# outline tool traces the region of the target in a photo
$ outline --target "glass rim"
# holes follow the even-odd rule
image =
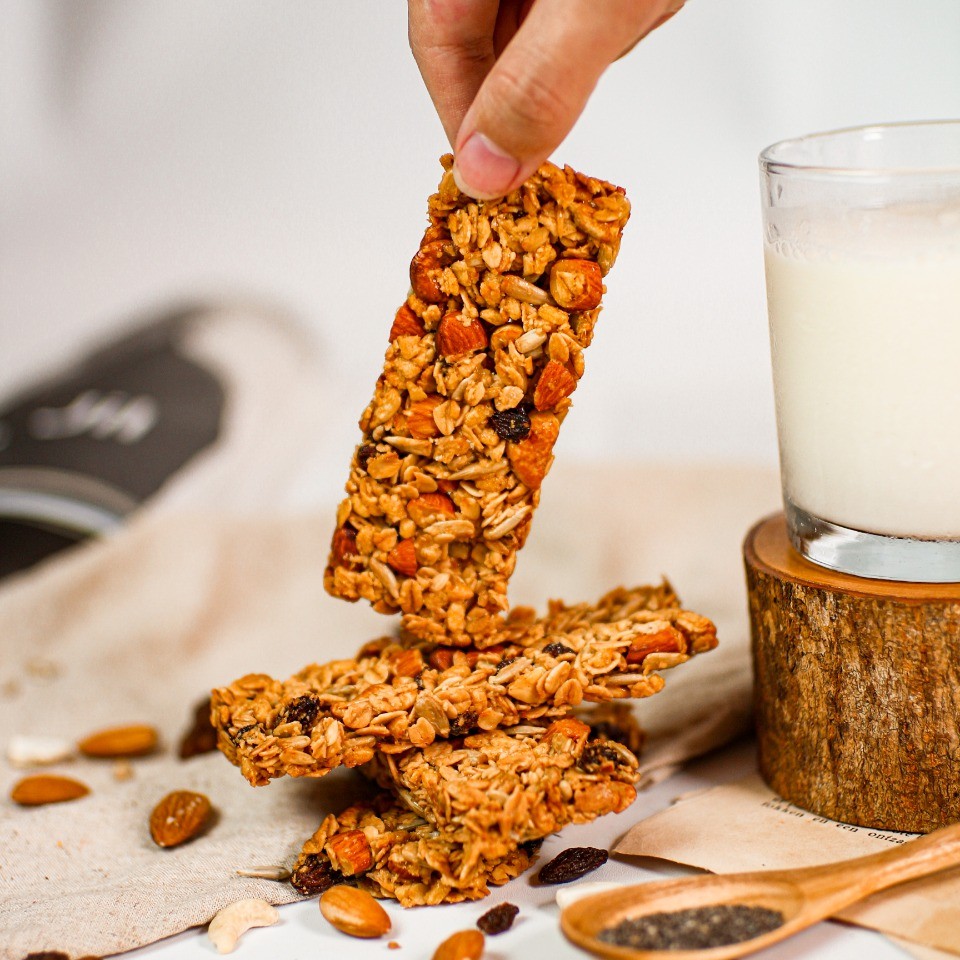
[[[960,135],[960,118],[875,123],[838,128],[780,140],[764,148],[757,157],[762,171],[769,174],[798,174],[855,179],[938,176],[951,175],[960,176],[960,163],[934,166],[904,166],[900,165],[863,167],[839,166],[809,162],[793,162],[776,157],[776,152],[813,141],[830,139],[855,134],[865,135],[871,133],[881,134],[886,131],[896,131],[910,128],[953,129]]]

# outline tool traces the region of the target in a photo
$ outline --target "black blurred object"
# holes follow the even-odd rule
[[[180,349],[184,340],[207,311],[198,306],[167,314],[97,349],[4,403],[0,411],[0,578],[25,569],[84,538],[115,530],[177,472],[216,442],[221,432],[225,408],[225,386],[214,372]]]

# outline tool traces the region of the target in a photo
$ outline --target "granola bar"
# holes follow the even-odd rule
[[[284,683],[262,674],[247,675],[231,685],[213,691],[211,720],[218,734],[218,746],[254,786],[284,775],[317,777],[342,764],[353,768],[372,760],[375,750],[397,752],[478,730],[488,731],[538,719],[564,715],[584,700],[597,702],[650,696],[663,688],[664,681],[657,671],[677,665],[716,646],[716,629],[709,619],[678,608],[660,610],[638,609],[622,620],[592,622],[596,608],[618,611],[629,602],[630,592],[617,592],[619,603],[562,609],[562,615],[580,609],[579,619],[564,619],[565,633],[546,633],[540,620],[530,620],[527,627],[537,639],[530,643],[516,622],[508,630],[512,642],[478,651],[436,646],[406,647],[388,638],[367,645],[356,659],[309,666]]]
[[[504,198],[479,203],[461,194],[453,181],[451,156],[445,156],[439,191],[428,199],[429,224],[410,270],[412,290],[394,319],[382,374],[360,422],[363,437],[353,456],[344,500],[338,509],[325,585],[330,594],[352,601],[365,598],[381,613],[403,612],[405,630],[422,639],[467,647],[495,634],[507,605],[507,583],[528,532],[559,431],[584,368],[584,350],[591,342],[603,291],[602,278],[614,264],[630,206],[621,188],[546,162],[518,189]]]
[[[397,899],[404,907],[479,899],[487,895],[491,885],[498,886],[519,875],[531,865],[539,847],[537,843],[517,847],[501,858],[479,858],[467,862],[463,845],[444,836],[430,823],[385,791],[370,802],[353,805],[337,816],[329,815],[303,847],[294,864],[291,882],[300,893],[314,895],[347,878],[354,879],[376,897]]]
[[[367,770],[384,787],[392,790],[407,807],[424,817],[447,837],[463,845],[467,862],[506,856],[521,843],[542,838],[571,823],[587,823],[604,814],[622,812],[636,798],[637,758],[618,743],[600,740],[588,742],[590,726],[569,716],[545,726],[525,726],[470,735],[458,740],[437,741],[422,749],[411,749],[399,755],[377,753]]]

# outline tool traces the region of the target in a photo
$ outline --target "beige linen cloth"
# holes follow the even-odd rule
[[[88,783],[92,794],[72,803],[20,809],[8,799],[10,787],[25,772],[0,762],[0,958],[19,960],[31,951],[58,950],[72,957],[118,953],[206,922],[219,908],[241,897],[262,897],[277,904],[298,898],[288,884],[236,877],[236,869],[263,864],[288,864],[327,811],[341,809],[362,786],[354,774],[341,770],[319,781],[285,781],[254,791],[217,752],[181,762],[175,749],[196,704],[210,688],[257,670],[284,677],[310,662],[352,655],[362,642],[390,631],[395,621],[326,596],[321,583],[333,515],[333,507],[298,516],[144,515],[114,538],[73,550],[0,587],[0,749],[17,733],[77,739],[99,728],[137,722],[155,724],[163,733],[161,753],[133,763],[133,778],[117,779],[113,762],[78,759],[51,768]],[[643,762],[649,779],[663,777],[680,761],[721,744],[746,728],[749,706],[749,658],[740,544],[749,524],[778,506],[777,481],[773,471],[716,467],[575,467],[559,462],[545,485],[542,505],[510,589],[512,602],[542,605],[547,598],[594,599],[611,586],[671,579],[686,605],[715,619],[722,641],[718,650],[668,673],[666,690],[636,707],[652,738]],[[176,849],[160,850],[146,829],[151,809],[164,794],[178,788],[208,793],[220,816],[207,835]]]

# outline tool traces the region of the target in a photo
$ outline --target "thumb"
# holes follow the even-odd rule
[[[456,140],[454,176],[462,192],[481,199],[502,196],[517,187],[543,162],[571,130],[605,68],[660,21],[668,9],[679,5],[673,0],[537,0],[482,84],[459,129]]]

